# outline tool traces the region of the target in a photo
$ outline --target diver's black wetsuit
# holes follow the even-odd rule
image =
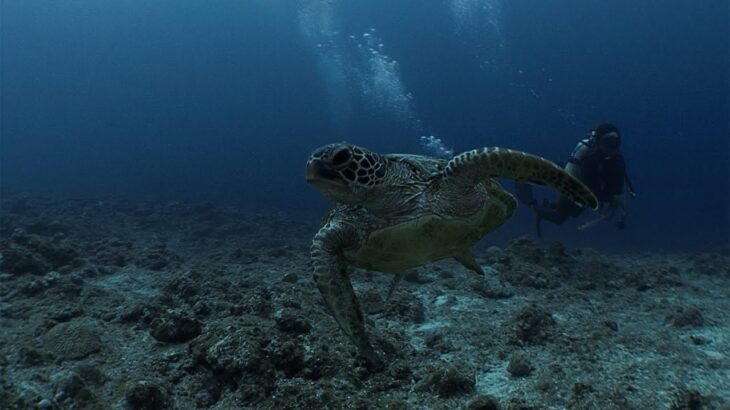
[[[579,229],[585,229],[601,221],[611,221],[616,210],[621,210],[621,215],[614,225],[620,229],[624,229],[626,212],[624,201],[624,188],[626,187],[629,194],[635,197],[635,192],[632,184],[627,175],[624,158],[619,149],[621,142],[620,132],[614,124],[604,123],[597,126],[588,138],[581,140],[573,151],[569,162],[565,167],[565,171],[585,184],[596,196],[601,208],[600,217],[584,224]],[[541,236],[540,221],[545,220],[561,225],[567,218],[578,217],[584,209],[577,205],[568,197],[562,196],[555,202],[551,202],[545,199],[540,203],[534,199],[531,186],[526,183],[518,182],[516,195],[520,201],[531,208],[537,214],[537,234]]]
[[[614,197],[623,193],[624,183],[628,184],[632,188],[627,176],[624,158],[621,153],[615,153],[608,156],[599,149],[590,147],[580,159],[571,158],[571,163],[575,164],[579,169],[577,177],[594,193],[600,203],[611,203]],[[569,197],[561,196],[557,202],[551,203],[545,201],[541,204],[535,204],[534,209],[540,218],[558,224],[562,223],[569,218],[578,217],[584,209],[575,204]]]

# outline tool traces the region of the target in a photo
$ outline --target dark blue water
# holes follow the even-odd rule
[[[626,0],[506,1],[489,0],[417,1],[221,1],[217,2],[80,0],[71,2],[1,2],[1,192],[41,192],[72,196],[103,196],[230,203],[252,210],[279,209],[313,216],[327,205],[303,180],[303,167],[309,150],[331,141],[348,140],[376,150],[425,153],[418,140],[420,135],[435,135],[457,151],[485,145],[508,146],[563,161],[589,129],[603,121],[615,122],[623,132],[625,156],[639,196],[631,202],[627,229],[621,232],[608,224],[577,233],[578,220],[559,227],[546,227],[546,237],[574,244],[627,249],[699,249],[728,242],[730,219],[728,2],[724,0],[640,2]],[[524,209],[492,239],[498,242],[533,231],[533,216]]]

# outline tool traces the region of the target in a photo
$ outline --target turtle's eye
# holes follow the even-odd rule
[[[346,162],[351,158],[351,153],[349,149],[342,149],[334,155],[332,161],[332,165],[337,167],[342,165]]]

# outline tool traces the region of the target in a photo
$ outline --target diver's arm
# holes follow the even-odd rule
[[[631,197],[635,197],[636,195],[635,189],[626,169],[625,158],[621,154],[622,169],[624,180],[625,189]]]
[[[624,178],[625,184],[627,188],[628,193],[633,197],[635,197],[636,193],[633,184],[630,179],[627,173],[625,171],[624,173]]]
[[[635,197],[636,195],[633,184],[630,179],[626,170],[625,163],[623,161],[623,166],[624,186],[621,194],[617,196],[614,200],[614,206],[621,209],[621,214],[618,219],[614,224],[618,229],[624,229],[626,225],[625,221],[628,214],[625,201],[625,197],[624,192],[627,192],[631,197]]]

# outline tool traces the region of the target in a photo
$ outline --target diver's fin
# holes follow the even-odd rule
[[[577,228],[577,230],[581,231],[589,228],[594,226],[603,221],[606,220],[608,215],[602,215],[602,216],[586,222]]]
[[[532,186],[527,183],[523,182],[515,182],[516,191],[515,195],[520,202],[525,205],[530,206],[536,203],[533,194]]]
[[[386,298],[386,302],[390,300],[397,286],[401,281],[405,275],[404,271],[399,273],[396,273],[393,278],[389,287],[389,290]]]
[[[537,237],[541,239],[542,238],[541,223],[542,218],[539,212],[536,212],[536,227]]]
[[[460,255],[455,257],[455,259],[468,269],[482,276],[485,276],[485,273],[481,266],[477,263],[472,254],[468,250]]]

